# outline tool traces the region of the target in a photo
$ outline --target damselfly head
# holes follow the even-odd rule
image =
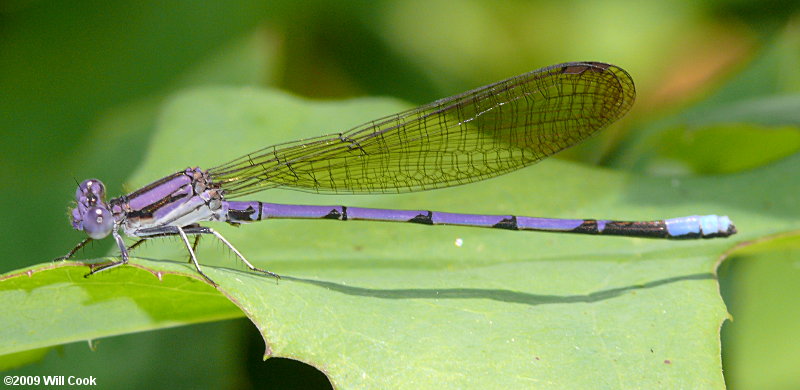
[[[89,179],[82,182],[78,187],[76,194],[77,205],[71,212],[73,229],[81,230],[87,233],[87,235],[93,239],[101,239],[107,236],[113,228],[114,223],[114,219],[112,214],[105,202],[105,188],[102,182],[96,179]]]

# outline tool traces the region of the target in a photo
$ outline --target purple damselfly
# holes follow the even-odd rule
[[[653,221],[627,221],[539,218],[508,215],[457,214],[420,210],[375,209],[339,206],[288,205],[231,199],[272,188],[285,188],[318,193],[394,193],[427,190],[469,183],[504,174],[529,165],[582,141],[628,113],[635,99],[635,87],[629,74],[617,66],[595,62],[575,62],[550,66],[363,124],[346,132],[270,146],[210,169],[188,168],[158,180],[132,193],[106,201],[104,184],[92,178],[81,183],[76,192],[77,205],[71,212],[73,227],[89,235],[66,255],[55,260],[67,259],[89,242],[112,235],[121,253],[121,260],[94,267],[86,276],[127,263],[129,250],[154,237],[180,236],[198,273],[215,286],[215,282],[203,273],[194,253],[201,234],[213,235],[226,245],[250,269],[278,278],[277,274],[255,267],[219,233],[198,223],[214,220],[235,225],[274,218],[293,218],[406,222],[430,225],[453,225],[507,229],[675,239],[726,237],[737,233],[728,217],[712,215],[683,217]],[[120,227],[127,236],[140,239],[127,248],[119,232]],[[188,235],[196,236],[191,244]]]

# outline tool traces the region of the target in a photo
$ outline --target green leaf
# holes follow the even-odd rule
[[[267,344],[267,356],[291,357],[319,367],[338,388],[439,388],[442,383],[461,388],[618,388],[691,387],[724,388],[720,358],[719,328],[727,316],[714,274],[723,253],[740,242],[798,228],[798,182],[784,180],[797,172],[800,154],[768,166],[745,174],[706,178],[652,178],[618,173],[554,160],[492,180],[433,192],[378,196],[326,196],[274,190],[257,194],[252,198],[272,202],[326,204],[575,218],[656,219],[696,214],[729,214],[741,232],[730,239],[674,241],[501,231],[485,229],[381,223],[278,220],[240,227],[216,226],[250,261],[284,276],[280,281],[246,271],[218,243],[206,239],[198,251],[205,272],[219,284],[221,295],[203,281],[186,261],[185,249],[176,240],[160,240],[136,252],[131,265],[84,278],[88,268],[77,262],[46,264],[11,273],[0,279],[1,321],[16,324],[0,332],[3,354],[68,342],[246,314],[259,329]],[[347,129],[364,121],[406,108],[398,102],[373,98],[330,103],[305,101],[278,92],[236,88],[196,89],[174,97],[163,112],[145,162],[128,185],[132,189],[191,164],[210,167],[269,144]]]
[[[0,371],[5,371],[23,366],[41,360],[46,355],[50,348],[38,348],[40,349],[25,350],[18,352],[0,356]]]
[[[797,306],[800,301],[800,290],[792,287],[800,284],[800,268],[797,261],[800,256],[800,236],[796,234],[756,243],[735,253],[725,270],[728,277],[723,280],[723,287],[730,291],[730,296],[725,298],[731,306],[731,312],[735,320],[722,334],[726,346],[725,367],[735,367],[729,373],[729,383],[736,383],[743,388],[780,389],[790,389],[796,387],[798,378],[796,361],[800,360],[800,338],[797,334],[797,325],[800,321],[800,311]]]
[[[181,264],[163,263],[154,274],[138,268],[142,265],[138,260],[125,274],[115,272],[100,278],[83,278],[89,269],[84,263],[63,262],[40,265],[9,273],[0,278],[0,290],[6,306],[0,316],[5,325],[0,333],[0,354],[4,354],[66,343],[146,330],[239,317],[241,313],[236,306],[205,284],[192,282],[184,277],[176,277],[174,273],[186,274]]]

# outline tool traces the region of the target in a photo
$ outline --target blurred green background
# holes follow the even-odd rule
[[[141,2],[4,0],[0,4],[0,162],[4,195],[0,197],[2,273],[61,255],[83,237],[71,230],[65,214],[77,182],[90,177],[102,178],[113,195],[145,155],[161,102],[176,91],[199,85],[237,85],[268,86],[319,99],[340,99],[358,96],[393,96],[418,104],[551,64],[582,59],[617,63],[634,75],[639,98],[630,116],[600,136],[564,155],[588,163],[655,174],[723,174],[754,168],[797,152],[800,144],[800,3],[793,1],[542,1],[415,0],[403,1],[295,1]],[[41,362],[8,372],[23,375],[92,375],[119,383],[119,388],[162,387],[236,388],[326,385],[327,380],[311,368],[281,358],[262,362],[263,342],[251,323],[244,319],[99,340],[93,352],[85,344],[69,345],[47,352]],[[800,280],[800,244],[789,238],[754,254],[741,253],[726,261],[720,271],[722,293],[735,320],[723,326],[723,359],[728,387],[735,389],[794,389],[800,387],[800,338],[794,330],[800,322],[795,288]],[[756,97],[759,104],[796,105],[795,115],[770,115],[769,108],[751,112]],[[84,251],[86,257],[105,255],[111,244],[107,239]],[[345,129],[320,129],[321,134]],[[220,162],[235,156],[220,155]]]

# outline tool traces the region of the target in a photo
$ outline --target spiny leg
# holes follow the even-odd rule
[[[196,248],[198,239],[192,246],[189,242],[185,232],[182,228],[174,226],[166,226],[152,229],[142,229],[139,233],[144,235],[141,239],[129,247],[128,250],[134,249],[145,241],[154,237],[180,236],[190,254],[189,261],[193,263],[198,273],[215,286],[219,285],[206,275],[200,267],[195,255],[194,250]],[[127,252],[120,236],[114,231],[115,237],[123,255],[123,260],[104,265],[94,269],[86,276],[127,263]],[[186,228],[200,227],[198,225],[191,225]]]
[[[186,228],[186,232],[190,234],[211,234],[218,238],[223,243],[234,252],[234,253],[250,270],[262,273],[273,277],[277,279],[281,279],[279,275],[270,271],[264,270],[254,266],[229,242],[218,232],[210,228],[202,226],[191,226]]]
[[[127,248],[129,252],[136,248],[149,239],[149,237],[147,238],[142,238]]]
[[[194,224],[182,228],[175,226],[164,226],[156,228],[146,229],[142,229],[137,232],[142,238],[131,246],[130,249],[135,248],[145,241],[153,237],[180,236],[190,254],[189,260],[193,263],[197,271],[214,286],[219,286],[203,272],[196,258],[195,251],[199,241],[199,235],[204,234],[211,234],[215,236],[234,252],[251,271],[255,271],[280,279],[280,276],[272,272],[258,268],[253,265],[234,247],[220,234],[212,229]],[[104,265],[94,269],[86,276],[127,263],[128,258],[126,248],[121,238],[116,231],[112,231],[122,253],[123,260]],[[190,244],[188,239],[187,234],[192,234],[196,235],[194,245]]]
[[[127,263],[127,261],[112,261],[112,262],[95,267],[92,265],[90,265],[91,269],[90,272],[84,275],[85,278],[102,271],[108,270]]]
[[[71,250],[64,256],[58,257],[54,259],[53,258],[53,262],[59,261],[66,260],[70,259],[75,253],[86,245],[93,240],[92,238],[88,237],[87,237],[79,243]]]
[[[65,255],[57,258],[53,259],[54,263],[56,261],[69,260],[76,252],[85,246],[94,239],[88,237],[83,240]],[[89,275],[105,270],[113,268],[126,262],[122,261],[120,262],[114,262],[101,266],[92,269],[88,274],[84,275],[86,277]],[[126,249],[130,251],[137,247],[149,238],[143,238]]]
[[[198,262],[191,244],[190,244],[187,236],[183,229],[180,227],[175,226],[175,228],[185,244],[190,255],[190,259],[193,263],[198,273],[202,276],[214,286],[216,287],[219,285],[210,278],[202,271]]]
[[[105,270],[113,268],[126,263],[126,261],[120,261],[118,262],[114,262],[94,268],[87,274],[83,276],[87,277],[95,273]],[[142,238],[130,246],[127,247],[127,251],[129,252],[136,248],[149,239],[150,238]]]
[[[178,234],[172,231],[163,233],[150,235],[137,241],[135,244],[128,248],[129,250],[138,245],[149,238],[157,237],[161,237],[172,236]],[[193,244],[192,243],[191,248],[195,253],[200,242],[201,235],[195,233],[195,238]],[[191,229],[197,227],[201,226],[193,223],[192,225],[188,225],[183,228],[185,233],[192,234]],[[187,260],[189,262],[193,262],[190,255]]]
[[[195,237],[192,247],[192,250],[196,252],[201,236],[202,235],[197,234]],[[189,261],[191,261],[191,257],[190,256]]]
[[[124,264],[127,264],[128,260],[128,253],[127,248],[121,236],[119,234],[116,226],[112,231],[112,235],[120,250],[121,254],[121,260],[102,265],[96,268],[92,267],[90,272],[84,275],[85,278],[89,276],[105,270],[111,269]],[[138,245],[138,241],[134,246]]]

